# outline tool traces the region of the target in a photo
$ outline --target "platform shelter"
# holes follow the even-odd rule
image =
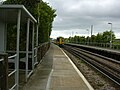
[[[19,61],[21,60],[19,55],[21,54],[19,53],[25,53],[25,60],[24,58],[25,66],[25,70],[26,82],[27,80],[33,71],[36,63],[37,63],[37,54],[38,38],[38,28],[37,21],[23,5],[0,5],[0,53],[8,53],[15,52],[15,54],[11,56],[9,56],[9,58],[8,62],[13,62],[15,65],[15,69],[11,71],[8,75],[8,77],[9,77],[14,74],[15,74],[15,84],[13,86],[8,89],[11,90],[18,90],[19,84]],[[16,51],[7,51],[6,47],[7,45],[7,25],[12,23],[16,24],[16,30],[17,34],[16,37],[17,38],[16,43]],[[25,38],[26,36],[26,50],[24,51],[20,51],[20,40],[21,36],[20,38],[21,27],[22,25],[20,24],[26,24],[27,28],[26,29],[26,33],[27,31]],[[30,52],[29,48],[30,32],[31,32],[30,25],[33,25],[31,26],[32,28],[32,49]],[[29,55],[31,52],[32,63],[32,67],[31,65],[32,69],[30,70],[28,69]],[[36,36],[35,34],[36,31]],[[31,23],[33,24],[30,24]]]

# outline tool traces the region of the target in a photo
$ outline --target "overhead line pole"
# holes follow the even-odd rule
[[[91,36],[92,38],[93,29],[93,25],[91,25]]]
[[[92,43],[92,37],[93,29],[93,25],[91,25],[91,34],[90,43]]]

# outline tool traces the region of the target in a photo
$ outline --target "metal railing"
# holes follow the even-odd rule
[[[42,57],[43,57],[49,48],[50,46],[50,42],[46,42],[41,44],[40,44],[38,48],[38,60],[37,58],[38,62],[41,62]]]
[[[22,71],[25,71],[25,78],[26,80],[25,81],[27,82],[28,79],[33,72],[34,69],[35,61],[34,59],[35,56],[37,56],[37,55],[34,55],[34,53],[32,51],[28,51],[28,57],[26,56],[26,51],[19,51],[20,54],[24,54],[25,56],[21,58],[21,56],[19,61],[24,62],[25,63],[25,68],[22,68],[23,70]],[[7,51],[8,53],[16,53],[16,51]],[[29,65],[29,62],[31,62],[32,64],[31,66]],[[32,59],[32,61],[29,61],[29,59]],[[13,62],[13,60],[10,61],[10,62]],[[22,69],[19,67],[19,69]],[[28,58],[28,61],[27,58]],[[29,67],[31,67],[29,68]],[[32,68],[31,68],[32,67]]]
[[[15,80],[14,78],[15,82],[14,85],[12,87],[11,86],[9,90],[13,90],[18,87],[17,83],[17,79],[20,77],[17,76],[17,72],[19,72],[18,68],[17,70],[17,59],[16,61],[17,54],[16,54],[12,56],[9,56],[8,59],[8,64],[10,62],[14,63],[14,67],[15,65],[14,69],[15,70],[13,70],[8,74],[8,78],[13,75],[15,74]]]
[[[21,58],[20,56],[20,61],[25,63],[25,69],[21,70],[24,71],[25,71],[25,77],[26,81],[25,79],[26,83],[28,79],[31,75],[32,74],[35,67],[35,65],[39,64],[38,63],[37,58],[37,47],[35,47],[33,51],[28,51],[28,57],[26,55],[27,52],[25,51],[19,51],[20,54],[24,54],[24,58]],[[16,51],[6,51],[9,53],[16,53]],[[29,62],[33,63],[31,64],[33,65],[29,65]],[[32,59],[32,61],[29,60],[30,59]],[[13,62],[13,60],[10,61]],[[27,61],[27,57],[28,59]],[[19,67],[19,69],[20,69],[20,68]]]

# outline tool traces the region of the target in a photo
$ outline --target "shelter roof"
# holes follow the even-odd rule
[[[21,10],[22,11],[21,16],[21,21],[22,23],[26,22],[29,17],[33,22],[35,22],[36,24],[37,21],[30,13],[24,6],[25,5],[0,5],[0,22],[3,21],[1,22],[10,23],[16,23],[17,21],[18,14],[18,10]]]

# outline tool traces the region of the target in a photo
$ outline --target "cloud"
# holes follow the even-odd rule
[[[108,25],[108,22],[112,22],[113,24],[113,29],[115,33],[119,32],[120,25],[120,14],[119,10],[120,6],[120,1],[118,0],[43,0],[49,2],[51,6],[57,10],[57,16],[53,24],[53,30],[54,32],[57,31],[61,32],[65,30],[68,32],[68,31],[72,32],[71,31],[77,32],[75,31],[78,30],[80,31],[76,31],[82,34],[84,34],[84,30],[88,29],[86,28],[90,29],[90,26],[93,25],[94,25],[94,34],[99,33],[97,32],[102,32],[110,29],[110,25]],[[119,35],[120,34],[116,34],[118,38]],[[86,34],[87,36],[87,33]]]

